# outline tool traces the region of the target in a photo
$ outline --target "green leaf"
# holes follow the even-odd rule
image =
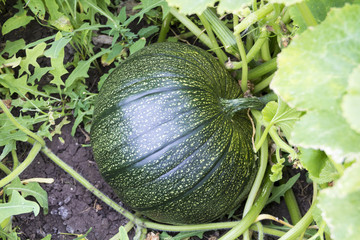
[[[40,67],[36,60],[37,60],[37,58],[43,55],[46,47],[46,43],[45,42],[41,42],[33,48],[31,49],[26,49],[26,57],[21,61],[20,65],[21,69],[19,71],[19,75],[21,75],[25,72],[29,74],[30,76],[31,72],[29,70],[29,65],[31,65],[35,67],[36,68],[40,68]]]
[[[68,88],[70,88],[72,84],[73,85],[75,81],[89,77],[88,75],[88,71],[92,62],[99,57],[111,51],[111,49],[104,49],[87,60],[85,61],[80,61],[76,67],[71,73],[67,79],[65,83],[65,87]]]
[[[52,235],[50,234],[48,234],[48,235],[41,239],[42,240],[51,240]]]
[[[290,189],[291,189],[300,176],[300,172],[292,177],[285,183],[279,186],[273,188],[271,195],[268,200],[267,203],[268,204],[274,201],[278,203],[280,203],[280,197],[284,196],[285,192]]]
[[[129,238],[125,229],[124,226],[120,226],[119,231],[120,239],[123,240],[129,240]]]
[[[142,37],[146,38],[159,31],[159,27],[154,25],[147,27],[141,29],[137,34],[142,38]]]
[[[354,131],[342,115],[341,105],[342,99],[346,92],[352,72],[360,65],[360,46],[357,41],[360,37],[360,31],[358,27],[360,7],[359,5],[347,5],[341,9],[336,8],[331,10],[327,18],[320,24],[315,27],[308,29],[293,40],[289,46],[282,51],[278,58],[278,69],[270,86],[280,97],[292,107],[298,110],[305,110],[306,114],[295,124],[290,139],[290,143],[306,148],[310,148],[323,150],[337,162],[342,162],[344,158],[360,156],[360,134]]]
[[[65,35],[67,36],[63,37],[60,31],[56,34],[55,39],[55,40],[51,45],[51,47],[44,52],[44,54],[46,57],[53,58],[58,58],[61,53],[62,52],[63,52],[66,45],[72,40],[72,36],[70,35]]]
[[[25,47],[25,43],[24,39],[19,39],[12,42],[12,41],[7,40],[4,48],[0,55],[5,54],[3,53],[8,53],[10,57],[17,53],[17,52]]]
[[[360,83],[359,79],[360,73],[360,66],[359,64],[350,75],[346,94],[345,95],[342,100],[342,104],[341,105],[343,113],[344,118],[345,118],[352,129],[358,133],[360,133]]]
[[[0,203],[0,222],[4,221],[7,218],[11,216],[27,213],[33,212],[35,216],[37,216],[40,210],[39,206],[36,202],[27,200],[20,195],[17,191],[13,190],[11,194],[11,197],[9,202],[5,203]]]
[[[53,54],[55,55],[51,56],[47,56],[50,57],[51,65],[53,69],[48,72],[53,75],[54,79],[50,82],[52,83],[59,87],[65,85],[61,77],[62,76],[68,72],[65,68],[63,63],[65,54],[64,47],[67,44],[63,45],[60,45],[68,42],[65,42],[67,41],[63,42],[59,45],[60,41],[54,46],[56,50],[54,50],[48,53]],[[62,36],[61,32],[58,32],[56,35],[54,44],[52,46],[53,48],[56,41],[59,41],[64,38]],[[52,48],[48,49],[51,50],[51,49]]]
[[[27,2],[26,1],[27,5],[33,13],[35,15],[39,18],[39,19],[44,20],[44,19],[46,12],[45,6],[43,2],[43,0],[32,0]]]
[[[23,75],[23,76],[17,79],[11,74],[2,74],[4,75],[0,75],[0,84],[9,89],[11,94],[16,93],[20,94],[20,95],[25,97],[26,93],[30,93],[36,96],[40,95],[44,96],[45,95],[41,92],[37,90],[37,86],[29,86],[27,83],[27,75]]]
[[[14,68],[20,65],[22,59],[20,58],[22,57],[16,57],[15,54],[12,58],[4,60],[0,55],[0,69],[5,67],[9,67]]]
[[[345,170],[343,175],[339,180],[335,182],[334,187],[325,189],[320,192],[318,206],[322,211],[322,217],[326,222],[330,230],[332,239],[337,240],[350,240],[357,239],[360,231],[360,173],[360,161],[356,162]]]
[[[269,102],[262,111],[263,117],[263,118],[267,124],[271,125],[275,125],[281,128],[282,131],[287,138],[289,137],[295,123],[295,122],[299,120],[302,114],[303,113],[293,108],[290,108],[284,101],[279,98],[278,103],[274,101]]]
[[[246,7],[252,3],[252,1],[250,0],[239,0],[235,1],[231,0],[220,0],[217,8],[217,12],[221,15],[225,13],[241,14],[241,13],[244,9]]]
[[[74,30],[69,18],[62,13],[58,11],[59,6],[58,5],[55,0],[46,0],[45,2],[50,18],[49,23],[53,26],[62,31],[68,32],[72,32]]]
[[[48,196],[46,191],[36,182],[31,182],[25,185],[21,183],[20,178],[16,178],[11,182],[12,183],[4,188],[5,194],[10,195],[14,191],[21,192],[22,196],[25,198],[28,196],[33,196],[44,210],[44,214],[47,214],[48,210]]]
[[[285,4],[285,6],[290,6],[296,3],[302,2],[306,0],[269,0],[269,3],[276,3]]]
[[[129,47],[130,53],[130,55],[134,53],[144,47],[146,43],[146,39],[145,38],[141,38],[138,40]]]
[[[34,19],[33,17],[29,16],[27,16],[27,11],[25,10],[21,10],[12,17],[7,20],[6,21],[3,25],[2,28],[2,34],[4,35],[20,27],[25,26],[32,20]]]
[[[347,3],[352,3],[357,1],[351,0],[303,0],[307,5],[313,16],[318,23],[322,22],[326,17],[330,9],[334,7],[338,7],[338,8],[342,7]],[[300,33],[304,31],[307,27],[307,25],[300,11],[297,7],[298,6],[291,6],[290,11],[290,15],[294,22],[294,25],[298,26],[297,34],[298,33]],[[278,2],[285,1],[287,0],[271,0],[274,2]],[[287,2],[293,2],[295,1],[300,2],[302,1],[292,0]]]
[[[282,179],[282,170],[284,166],[285,158],[280,158],[277,163],[272,166],[271,168],[271,172],[272,172],[270,176],[270,180],[273,182],[275,182],[281,179]]]
[[[316,177],[319,177],[322,169],[323,169],[326,163],[327,160],[328,162],[328,158],[327,156],[323,151],[310,149],[301,148],[300,151],[301,153],[299,157],[300,157],[300,161],[303,166],[304,167],[308,170],[309,174]]]

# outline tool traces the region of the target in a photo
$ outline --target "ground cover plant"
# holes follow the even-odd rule
[[[203,238],[205,232],[226,229],[218,239],[263,239],[269,235],[282,239],[357,239],[360,225],[360,177],[358,173],[360,166],[360,126],[358,122],[360,93],[359,81],[360,65],[360,31],[358,27],[360,8],[359,1],[331,0],[318,1],[312,0],[225,1],[143,0],[135,6],[136,11],[131,13],[119,2],[87,0],[77,1],[39,1],[19,1],[14,4],[15,14],[3,22],[1,31],[5,37],[35,21],[52,31],[48,36],[28,43],[21,39],[8,40],[0,47],[0,86],[1,102],[0,123],[1,169],[4,177],[0,181],[1,192],[0,213],[0,236],[4,239],[19,239],[18,230],[12,223],[13,216],[31,212],[37,216],[41,209],[45,215],[48,211],[48,196],[40,184],[50,179],[20,179],[22,173],[40,152],[45,155],[105,203],[130,220],[112,239],[127,239],[129,230],[135,229],[134,239],[174,239]],[[79,128],[87,138],[90,134],[93,111],[98,91],[108,75],[119,63],[146,45],[158,41],[181,41],[197,45],[213,54],[239,82],[242,91],[249,99],[267,98],[260,108],[249,109],[247,113],[253,124],[252,148],[259,156],[259,168],[253,185],[242,211],[229,213],[229,220],[210,223],[186,225],[169,225],[154,222],[127,210],[109,198],[51,151],[46,145],[45,140],[51,140],[62,132],[63,127],[71,123],[72,136]],[[313,188],[312,204],[302,217],[292,189],[299,175],[286,179],[286,171],[290,168],[304,168]],[[266,205],[284,197],[291,219],[280,220],[262,210]],[[20,162],[18,147],[21,141],[33,147]],[[105,70],[99,82],[89,82],[93,72]],[[66,48],[73,49],[73,58],[66,59]],[[282,226],[267,223],[262,220],[278,221]],[[141,29],[134,31],[129,25],[136,26],[141,22]],[[94,43],[94,39],[104,44],[100,47]],[[147,232],[160,230],[161,234]],[[3,6],[11,1],[2,1]],[[40,60],[47,62],[39,65]],[[52,239],[49,234],[45,239]]]

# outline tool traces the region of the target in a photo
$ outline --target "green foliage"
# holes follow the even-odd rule
[[[360,168],[360,162],[358,161],[345,170],[343,177],[338,180],[333,188],[326,189],[320,193],[318,206],[322,211],[322,217],[326,222],[330,230],[332,239],[337,240],[344,240],[357,239],[360,229],[360,174],[359,176]]]
[[[282,51],[278,59],[279,70],[270,86],[290,105],[298,109],[307,111],[295,125],[290,139],[293,144],[307,148],[321,149],[340,163],[346,158],[359,157],[360,134],[356,132],[345,118],[341,106],[342,102],[347,101],[344,97],[349,95],[347,89],[360,62],[360,49],[357,40],[360,36],[360,32],[356,24],[360,19],[358,14],[360,6],[356,5],[348,5],[341,9],[333,9],[326,20],[314,28],[309,29],[292,41],[291,45]],[[359,108],[353,103],[348,103],[351,108]],[[337,19],[342,19],[341,23]]]
[[[0,218],[0,222],[2,222],[7,218],[11,216],[26,213],[33,212],[35,216],[37,216],[40,210],[40,209],[39,205],[35,202],[34,201],[26,200],[18,191],[14,190],[8,194],[11,197],[9,202],[0,204],[0,211],[1,213]]]
[[[16,191],[21,192],[22,197],[27,198],[25,197],[30,196],[34,197],[39,204],[43,209],[45,214],[49,213],[48,212],[48,203],[47,192],[41,188],[41,186],[36,182],[31,182],[26,184],[22,184],[19,178],[17,178],[10,183],[12,184],[7,185],[4,189],[5,194],[9,196],[11,196],[13,191]]]
[[[273,188],[272,193],[267,202],[267,204],[271,203],[272,202],[280,203],[280,197],[283,197],[286,191],[287,191],[293,187],[293,186],[299,178],[300,176],[300,172],[292,177],[285,183]]]

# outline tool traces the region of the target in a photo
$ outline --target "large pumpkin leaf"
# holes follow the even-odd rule
[[[338,162],[342,162],[347,157],[360,157],[360,134],[354,131],[344,117],[341,107],[341,103],[348,89],[349,82],[353,72],[360,64],[360,46],[357,41],[360,37],[360,29],[357,25],[360,21],[360,5],[346,5],[344,8],[331,10],[328,17],[320,24],[314,28],[308,29],[292,41],[289,47],[283,50],[278,59],[278,70],[271,84],[271,88],[286,102],[292,107],[307,112],[295,125],[290,139],[293,144],[304,147],[323,150]]]
[[[360,64],[352,73],[349,78],[349,82],[346,95],[343,98],[342,105],[343,114],[345,118],[348,122],[353,130],[360,134],[360,83],[359,79],[360,73]]]
[[[342,178],[339,179],[335,184],[333,188],[325,189],[320,193],[318,206],[322,211],[322,217],[326,222],[330,230],[332,239],[337,240],[349,240],[358,239],[358,234],[360,231],[360,175],[359,176],[360,168],[360,162],[356,162],[345,171]]]

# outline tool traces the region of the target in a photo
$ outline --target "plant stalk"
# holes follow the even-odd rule
[[[31,150],[25,160],[15,169],[5,177],[4,178],[0,180],[0,188],[4,187],[5,185],[9,183],[23,172],[32,162],[40,151],[42,146],[43,145],[35,141]]]
[[[197,15],[204,26],[207,33],[211,41],[213,48],[210,50],[214,51],[218,58],[221,63],[224,64],[227,59],[226,55],[224,53],[220,48],[217,42],[217,40],[212,30],[212,28],[206,17],[205,18],[204,14]]]
[[[174,8],[170,8],[170,13],[180,21],[185,26],[198,38],[207,46],[211,49],[213,48],[210,38],[200,29],[188,18],[184,15],[180,13],[175,9]]]
[[[171,13],[168,13],[165,17],[162,22],[161,28],[157,42],[164,42],[166,38],[167,34],[169,31],[170,27],[170,23],[172,19],[172,17],[173,17]]]
[[[242,220],[234,227],[219,239],[220,240],[230,240],[235,239],[245,232],[252,224],[256,219],[259,214],[262,210],[265,205],[268,198],[271,192],[271,190],[273,186],[273,184],[270,179],[269,174],[267,174],[262,190],[261,190],[258,198],[255,203],[250,210]]]

